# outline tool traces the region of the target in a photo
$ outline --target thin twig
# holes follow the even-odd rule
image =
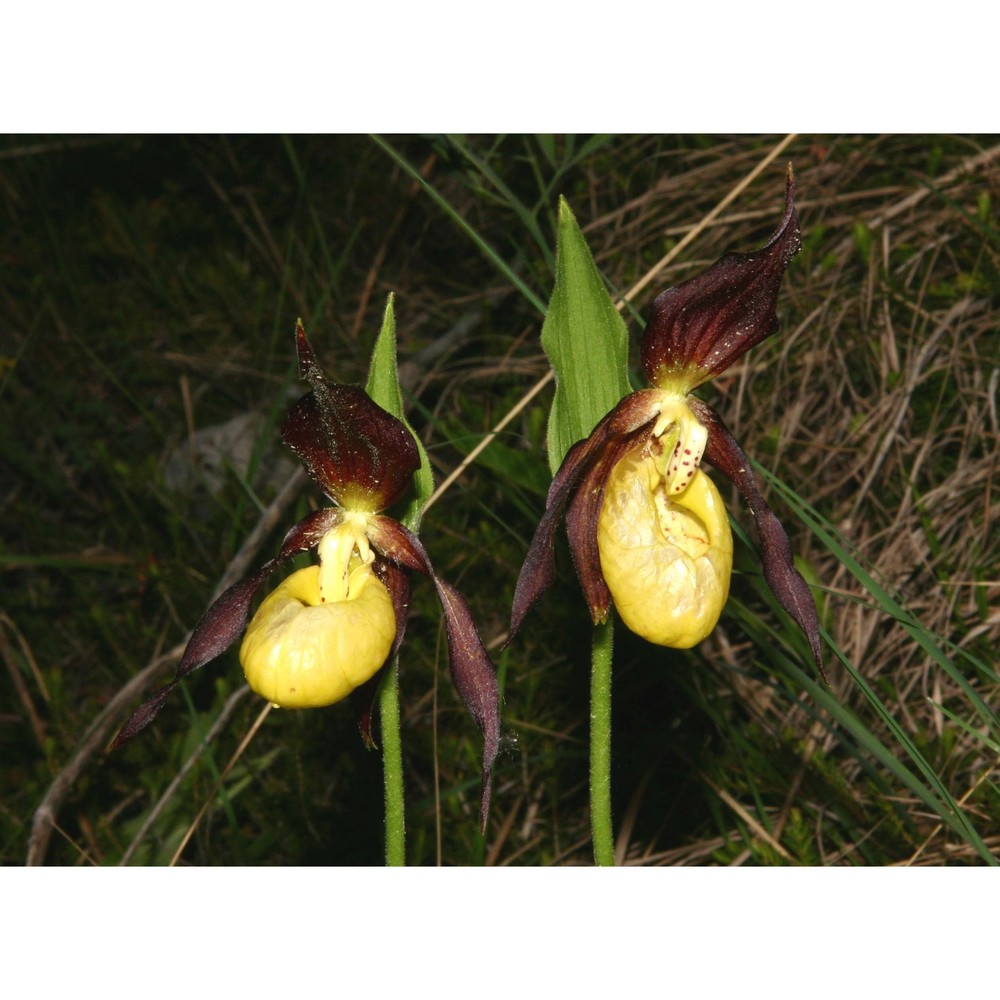
[[[909,371],[905,388],[898,403],[894,417],[888,423],[875,457],[867,462],[867,470],[864,480],[856,492],[856,496],[851,512],[852,517],[856,516],[860,507],[880,470],[889,450],[896,441],[899,428],[910,411],[911,401],[925,373],[924,368],[942,336],[951,329],[954,322],[960,319],[973,303],[972,298],[964,297],[955,303],[923,345]]]
[[[13,632],[30,663],[34,658],[29,656],[26,642],[12,621],[4,612],[0,611],[0,654],[6,665],[19,699],[27,716],[39,748],[44,754],[45,746],[45,726],[35,706],[7,637],[7,628]],[[41,688],[47,698],[47,691],[43,684]]]
[[[113,732],[121,723],[127,708],[139,700],[149,687],[179,661],[190,638],[190,634],[164,654],[156,656],[115,694],[91,725],[68,764],[56,776],[33,815],[26,864],[30,866],[43,864],[56,817],[63,800],[93,756],[105,748]],[[262,544],[297,496],[307,478],[303,470],[297,470],[262,514],[257,524],[233,558],[217,584],[215,597],[247,574],[250,563],[255,560]]]
[[[555,378],[551,368],[543,377],[536,382],[508,412],[445,479],[435,490],[428,500],[423,509],[424,514],[461,475],[510,422],[515,418],[540,391]]]
[[[724,803],[741,819],[745,822],[755,836],[774,850],[784,859],[791,864],[794,860],[789,853],[762,824],[759,820],[752,815],[729,793],[724,789],[718,786],[706,775],[702,774],[702,778],[713,790]]]
[[[655,767],[648,767],[644,773],[631,797],[620,825],[615,844],[615,865],[620,866],[624,864],[628,853],[628,847],[644,794],[655,772]]]
[[[105,748],[113,731],[121,722],[127,708],[138,700],[155,679],[165,673],[167,668],[180,660],[187,643],[187,637],[167,652],[155,658],[116,693],[91,725],[68,764],[56,776],[33,815],[26,862],[27,866],[41,865],[44,860],[57,814],[63,800],[93,756]]]
[[[625,296],[626,300],[630,301],[643,289],[707,227],[733,201],[797,138],[797,134],[793,133],[786,136],[758,163],[756,167],[731,189],[727,195],[695,225],[687,233],[662,259],[650,268]]]
[[[935,190],[943,190],[956,179],[966,174],[970,173],[1000,157],[1000,143],[963,161],[960,165],[938,179],[933,190],[930,186],[919,188],[893,205],[866,221],[867,227],[871,230],[878,229],[894,218],[907,210],[916,206]],[[855,236],[851,234],[843,238],[834,249],[833,253],[838,256],[850,251],[854,245]],[[818,263],[816,267],[816,274],[824,264]]]
[[[396,232],[402,222],[411,203],[420,190],[420,183],[414,179],[409,189],[408,198],[399,205],[392,219],[384,231],[382,240],[370,266],[368,272],[348,335],[350,343],[357,342],[363,325],[369,302],[389,248],[395,239]],[[425,160],[419,171],[421,178],[428,179],[437,161],[437,154],[432,152]]]
[[[119,861],[119,866],[127,866],[137,849],[170,800],[180,787],[184,779],[211,743],[222,730],[240,701],[250,692],[249,685],[244,684],[231,694],[203,740],[185,762],[149,813]]]
[[[211,792],[207,797],[201,809],[189,827],[169,864],[170,868],[176,865],[178,861],[202,819],[208,810],[229,774],[247,748],[273,707],[272,703],[267,703],[259,714],[257,718],[248,731],[224,769]]]

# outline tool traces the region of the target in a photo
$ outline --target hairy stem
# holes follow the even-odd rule
[[[384,779],[385,809],[385,853],[387,866],[405,866],[405,835],[403,777],[398,690],[398,657],[396,657],[385,675],[379,689],[379,701]]]
[[[611,804],[611,674],[613,639],[613,621],[610,615],[607,623],[595,627],[592,654],[591,691],[590,774],[591,823],[595,863],[600,866],[613,866],[615,862]]]

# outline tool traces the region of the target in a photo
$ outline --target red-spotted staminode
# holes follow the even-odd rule
[[[325,707],[354,693],[361,704],[362,734],[368,742],[372,698],[382,669],[402,641],[407,622],[411,570],[431,577],[444,611],[451,671],[459,695],[484,735],[481,822],[484,829],[489,806],[491,771],[499,743],[499,706],[496,676],[462,595],[436,575],[422,543],[412,531],[382,512],[401,498],[421,462],[416,444],[406,425],[374,403],[361,387],[333,384],[324,377],[300,321],[296,330],[300,376],[313,387],[289,412],[280,428],[283,441],[300,459],[306,471],[335,505],[311,513],[287,533],[277,555],[250,577],[231,587],[212,604],[195,628],[173,681],[141,704],[115,739],[112,749],[129,740],[152,722],[172,689],[184,677],[218,656],[246,631],[239,655],[250,688],[279,707]],[[255,593],[278,564],[296,554],[316,547],[320,563],[293,573],[265,598],[248,626],[249,608]]]
[[[716,625],[728,595],[733,544],[725,508],[713,482],[699,467],[704,458],[737,485],[752,512],[759,532],[763,575],[779,602],[805,632],[816,664],[823,672],[817,613],[809,588],[794,566],[787,534],[761,495],[749,460],[716,411],[691,393],[777,330],[776,303],[782,276],[800,244],[792,175],[789,170],[784,215],[774,236],[757,252],[727,254],[701,274],[658,295],[641,344],[641,365],[651,388],[628,394],[599,422],[590,435],[570,448],[555,476],[515,590],[509,641],[519,630],[528,612],[555,578],[554,542],[557,525],[564,518],[575,568],[595,624],[605,621],[612,602],[628,628],[654,643],[679,648],[689,648],[705,638]]]

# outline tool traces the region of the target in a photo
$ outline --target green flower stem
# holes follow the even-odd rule
[[[611,691],[613,632],[613,621],[609,614],[607,623],[595,627],[592,652],[590,756],[590,791],[592,835],[595,861],[598,866],[613,866],[615,862],[611,804]]]
[[[387,866],[405,866],[405,829],[402,754],[401,745],[398,676],[399,660],[397,656],[387,671],[379,689],[379,701],[384,779],[385,807],[385,853]]]
[[[401,522],[415,534],[419,531],[423,507],[434,490],[433,477],[429,461],[423,446],[404,416],[402,396],[398,376],[393,295],[389,294],[381,328],[373,353],[366,390],[375,403],[403,422],[412,437],[421,460],[414,479],[415,493]],[[403,786],[398,677],[399,659],[397,655],[382,682],[378,693],[381,724],[385,800],[386,864],[390,866],[405,866],[405,815]]]

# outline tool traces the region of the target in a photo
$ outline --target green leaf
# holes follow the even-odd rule
[[[585,240],[565,199],[560,197],[555,284],[541,335],[542,344],[550,360],[556,379],[556,389],[548,424],[548,452],[551,471],[555,473],[570,447],[590,434],[596,425],[631,389],[628,379],[628,335],[625,325],[604,285]]]
[[[433,475],[425,449],[404,415],[402,394],[398,379],[397,358],[397,348],[394,313],[394,297],[391,293],[388,298],[381,329],[373,351],[366,391],[374,402],[403,422],[415,440],[422,464],[414,475],[415,496],[409,503],[401,520],[408,527],[415,532],[419,529],[423,508],[434,489]]]

